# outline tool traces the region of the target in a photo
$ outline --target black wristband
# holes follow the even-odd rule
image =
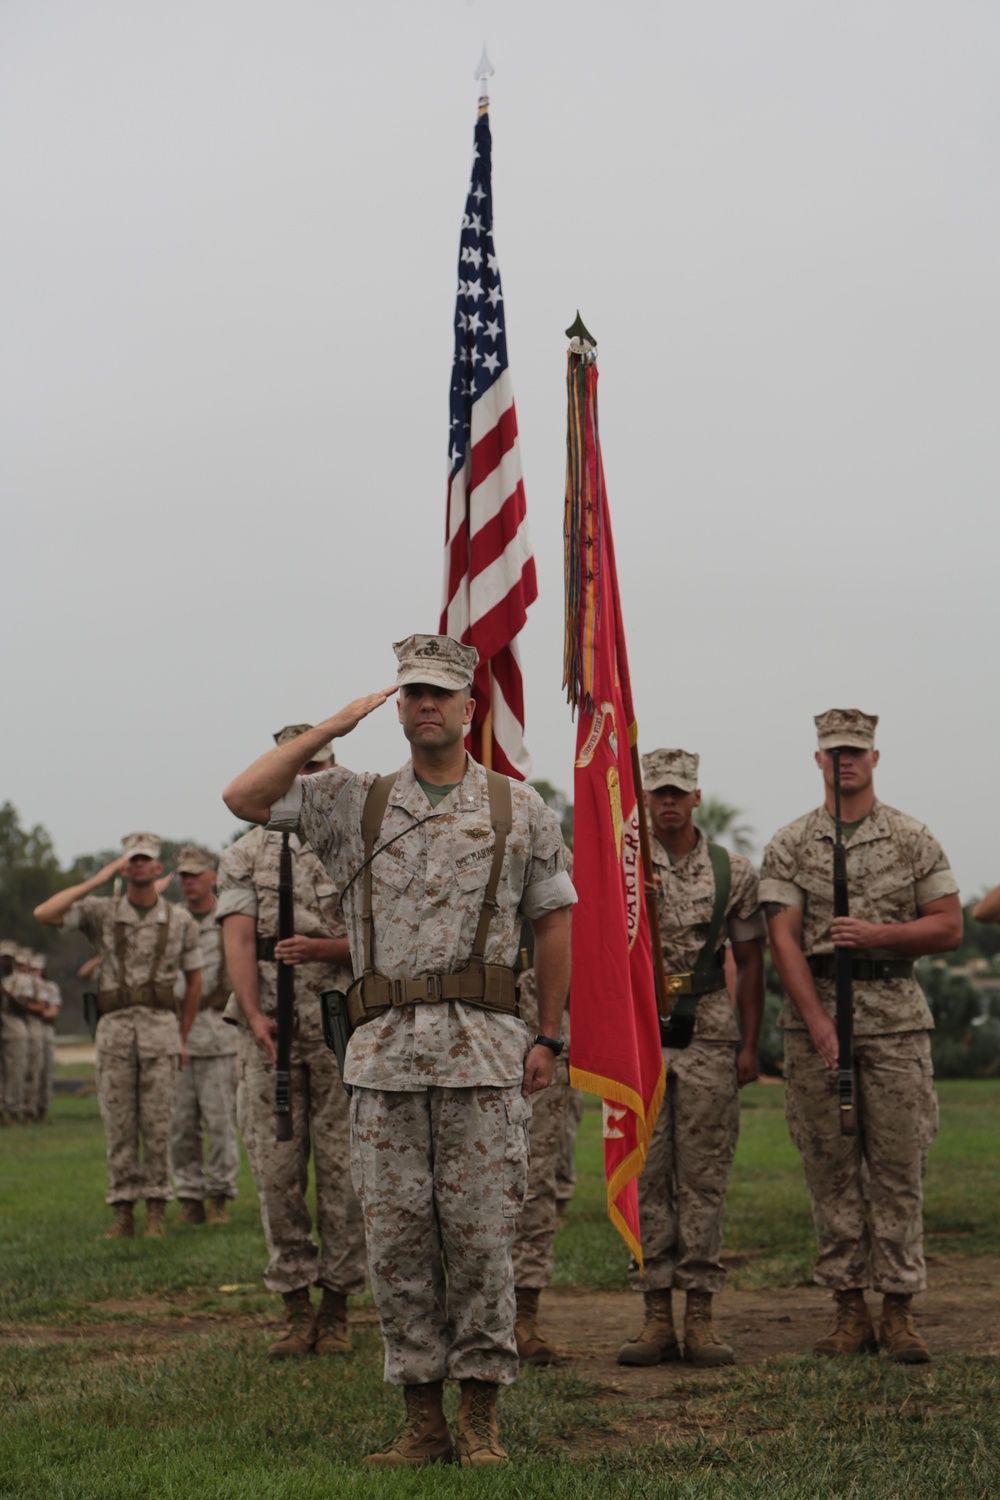
[[[533,1045],[542,1045],[547,1048],[557,1057],[562,1053],[564,1046],[564,1042],[560,1039],[554,1039],[541,1034],[535,1034]]]

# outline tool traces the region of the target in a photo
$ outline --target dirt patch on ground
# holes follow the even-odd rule
[[[711,1398],[728,1384],[727,1370],[697,1371],[682,1362],[643,1368],[618,1366],[615,1355],[620,1344],[640,1327],[643,1301],[633,1292],[597,1292],[577,1287],[548,1289],[541,1299],[542,1330],[561,1352],[563,1368],[573,1370],[597,1388],[591,1400],[601,1414],[592,1431],[577,1432],[566,1447],[578,1456],[635,1443],[668,1442],[722,1434],[727,1423]],[[279,1313],[199,1308],[204,1296],[194,1293],[94,1304],[92,1322],[71,1327],[23,1326],[0,1329],[0,1341],[57,1347],[69,1361],[151,1360],[180,1341],[239,1331],[265,1334],[281,1328]],[[1000,1257],[948,1257],[929,1259],[929,1289],[918,1301],[918,1322],[935,1355],[1000,1356]],[[725,1292],[717,1301],[718,1325],[735,1349],[737,1365],[751,1366],[773,1358],[806,1354],[830,1323],[831,1296],[818,1288],[799,1288]],[[353,1326],[378,1327],[373,1306],[351,1308]],[[933,1372],[934,1365],[912,1367],[915,1381]],[[97,1342],[116,1346],[110,1349],[72,1349]],[[259,1287],[233,1287],[233,1293],[255,1293]],[[869,1302],[877,1314],[877,1298],[869,1293]]]

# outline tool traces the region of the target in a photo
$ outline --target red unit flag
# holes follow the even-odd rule
[[[567,613],[564,685],[578,716],[574,787],[574,882],[579,898],[573,915],[571,1083],[603,1098],[605,1159],[609,1216],[641,1265],[637,1183],[665,1088],[643,856],[646,833],[641,810],[636,728],[598,429],[596,348],[578,319],[569,355],[569,398],[565,549]]]

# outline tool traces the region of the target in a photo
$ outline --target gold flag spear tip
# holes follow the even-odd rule
[[[577,310],[576,318],[572,325],[565,330],[565,334],[571,341],[571,351],[585,354],[596,352],[597,344],[595,336],[590,333]]]

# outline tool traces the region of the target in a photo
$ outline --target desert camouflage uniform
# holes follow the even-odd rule
[[[38,1101],[43,1082],[46,1061],[48,1029],[41,1015],[32,1011],[25,1016],[27,1039],[27,1049],[24,1092],[25,1114],[28,1119],[40,1119]],[[25,998],[32,1004],[38,1004],[42,998],[42,981],[40,973],[34,971],[25,976],[30,982],[30,994],[25,988]]]
[[[180,1049],[179,1027],[175,1012],[137,1004],[100,1016],[95,1033],[98,1097],[106,1136],[108,1173],[107,1204],[170,1199],[168,1148]],[[187,973],[201,968],[201,956],[196,925],[186,910],[158,898],[156,909],[141,917],[124,894],[121,898],[88,896],[72,905],[62,922],[65,929],[80,929],[101,955],[99,997],[124,985],[135,990],[152,982],[165,989],[174,987],[179,969]],[[125,973],[119,976],[115,930],[119,922],[126,926]],[[165,949],[155,972],[151,974],[160,925],[170,919]],[[140,1163],[139,1135],[144,1147]]]
[[[51,1102],[56,1055],[56,1020],[43,1020],[45,1031],[45,1043],[41,1069],[36,1096],[36,1110],[39,1118],[44,1117]],[[43,978],[36,983],[40,998],[47,1004],[61,1008],[62,1003],[61,993],[57,984],[50,980]]]
[[[198,928],[202,959],[202,993],[199,1011],[187,1037],[188,1064],[179,1076],[170,1137],[170,1163],[176,1198],[201,1201],[207,1197],[236,1199],[239,1158],[235,1112],[237,1044],[234,1028],[222,1019],[230,989],[223,951],[221,930],[215,909],[206,913],[190,913]],[[184,985],[180,977],[175,992],[179,1005],[183,1001]],[[207,1141],[207,1159],[203,1160],[203,1133]]]
[[[918,983],[913,978],[854,982],[854,1046],[859,1132],[855,1138],[840,1133],[836,1071],[824,1068],[793,1003],[786,1001],[778,1023],[785,1029],[786,1112],[791,1136],[803,1160],[818,1242],[815,1281],[839,1290],[872,1286],[884,1293],[915,1293],[927,1285],[922,1242],[922,1187],[928,1148],[936,1133],[938,1116],[928,1034],[934,1023]],[[918,919],[919,908],[959,890],[941,847],[923,824],[877,801],[846,843],[850,916],[878,923],[904,923]],[[831,954],[833,819],[823,806],[777,832],[766,850],[762,869],[761,900],[803,910],[802,950],[806,955]],[[817,977],[816,991],[826,1013],[836,1019],[835,981]],[[871,950],[855,957],[893,958],[886,950]]]
[[[345,1074],[352,1087],[352,1164],[364,1214],[372,1284],[385,1342],[385,1379],[394,1384],[425,1384],[447,1378],[511,1384],[517,1375],[511,1249],[527,1183],[529,1102],[519,1092],[530,1038],[521,1019],[461,1002],[398,1006],[356,1028],[349,1045]],[[372,864],[376,971],[390,978],[454,972],[469,958],[483,903],[494,846],[485,770],[470,759],[462,781],[433,810],[408,763],[396,775],[378,845],[403,832]],[[514,966],[522,917],[536,919],[575,900],[558,822],[531,787],[512,782],[513,820],[485,951],[486,963]],[[271,812],[277,826],[299,826],[341,890],[356,873],[364,860],[361,811],[375,777],[336,767],[297,781]],[[343,894],[356,972],[362,970],[362,876]]]
[[[294,965],[295,1017],[291,1064],[293,1140],[275,1141],[274,1069],[258,1047],[234,1000],[229,1010],[240,1019],[237,1034],[237,1113],[260,1200],[269,1260],[264,1283],[273,1292],[286,1294],[314,1284],[345,1295],[361,1294],[365,1287],[366,1267],[361,1212],[351,1179],[348,1102],[335,1058],[323,1038],[319,995],[325,990],[347,990],[352,978],[350,971],[325,962]],[[220,857],[217,920],[236,914],[255,917],[259,939],[277,937],[280,835],[257,827],[236,842]],[[292,836],[295,932],[302,936],[330,938],[346,935],[335,887],[313,853]],[[267,1017],[276,1017],[276,961],[260,960],[258,966],[260,1008]],[[314,1240],[307,1199],[310,1146],[315,1162],[318,1250]]]
[[[4,979],[0,1015],[0,1041],[2,1045],[3,1085],[3,1112],[10,1118],[23,1118],[27,1105],[25,1090],[26,1086],[28,1048],[28,1031],[25,1014],[14,1002],[14,997],[27,1000],[33,997],[33,984],[30,975],[15,971]]]
[[[736,1055],[740,1039],[738,1023],[726,988],[698,998],[693,1038],[686,1049],[663,1048],[667,1087],[638,1185],[639,1213],[646,1277],[632,1259],[628,1277],[634,1289],[646,1292],[671,1288],[718,1293],[724,1288],[725,1272],[721,1257],[725,1196],[738,1137],[739,1113]],[[705,943],[714,908],[715,884],[706,838],[697,828],[695,848],[672,864],[661,842],[651,838],[652,865],[660,878],[657,899],[661,940],[666,973],[691,972]],[[757,875],[747,858],[731,854],[731,887],[719,942],[763,939],[766,925],[759,909]]]
[[[557,1223],[557,1173],[563,1157],[569,1114],[569,1061],[570,1021],[568,1008],[564,1013],[560,1036],[565,1048],[556,1060],[552,1083],[532,1096],[532,1113],[528,1131],[529,1147],[529,1171],[524,1206],[518,1222],[513,1252],[515,1286],[542,1290],[550,1285],[553,1267],[553,1244]],[[521,974],[518,987],[521,1017],[533,1037],[539,1030],[535,971],[531,967]]]

